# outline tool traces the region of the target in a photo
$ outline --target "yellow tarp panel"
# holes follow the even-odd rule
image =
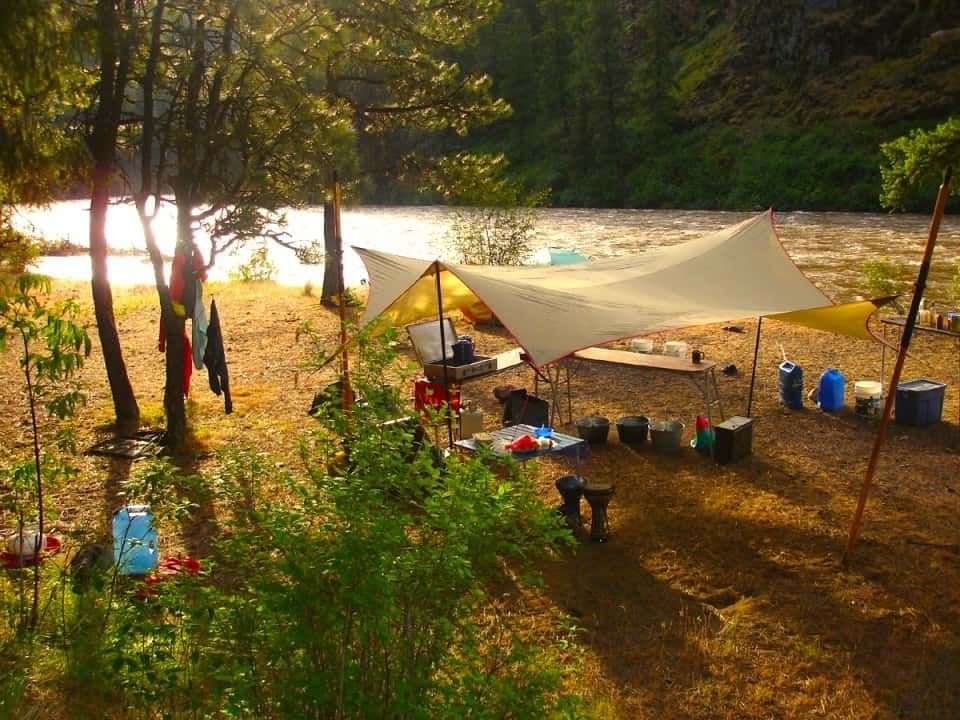
[[[775,314],[763,316],[769,319],[796,324],[806,327],[861,339],[880,342],[868,329],[868,319],[884,304],[889,302],[894,298],[883,298],[875,300],[854,302]]]

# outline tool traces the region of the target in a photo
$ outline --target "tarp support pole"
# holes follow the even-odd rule
[[[845,567],[848,563],[860,529],[867,499],[872,484],[893,406],[897,389],[923,295],[940,224],[949,192],[949,185],[953,168],[948,166],[943,176],[929,228],[928,237],[921,265],[919,270],[909,311],[905,323],[896,362],[889,385],[883,413],[850,529],[842,560]]]
[[[441,359],[443,371],[443,377],[444,389],[447,396],[446,422],[447,426],[449,447],[452,448],[454,442],[452,422],[452,411],[451,396],[446,349],[446,340],[443,319],[443,303],[440,274],[441,270],[440,261],[436,259],[434,268],[435,274],[439,327],[440,325],[441,355]]]
[[[758,358],[761,334],[762,320],[762,315],[758,319],[755,343],[755,347],[753,359],[753,363],[746,415],[748,418],[753,416],[751,414]]]

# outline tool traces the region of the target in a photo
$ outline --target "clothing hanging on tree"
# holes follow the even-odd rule
[[[192,331],[193,349],[192,356],[194,367],[198,370],[203,369],[203,359],[207,345],[207,339],[208,323],[202,295],[203,289],[202,283],[198,280],[195,284],[196,288],[194,308],[192,320]]]
[[[184,396],[188,395],[193,369],[193,354],[190,341],[185,330],[182,337],[183,349],[182,355],[183,367],[182,373]],[[163,330],[163,324],[161,319],[161,332],[158,345],[159,352],[164,352],[166,345],[166,336]]]
[[[205,352],[203,356],[203,362],[208,371],[210,388],[217,395],[224,394],[225,413],[230,414],[233,409],[229,386],[229,379],[225,351],[216,304],[214,299],[211,303],[209,322],[207,329],[207,343]]]
[[[190,270],[186,266],[186,257],[178,245],[171,267],[168,291],[170,302],[175,314],[183,318],[191,317],[193,321],[193,334],[195,343],[199,340],[205,345],[205,334],[198,332],[197,307],[199,304],[199,316],[202,320],[204,331],[206,319],[202,301],[202,287],[201,282],[206,280],[205,265],[202,256],[197,248],[193,247]],[[188,335],[184,329],[183,340],[183,378],[184,396],[188,394],[193,367],[201,368],[203,364],[198,364]],[[166,329],[161,315],[159,329],[158,350],[164,353],[166,344]],[[204,355],[201,349],[199,357]]]

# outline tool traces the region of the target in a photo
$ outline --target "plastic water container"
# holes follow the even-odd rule
[[[460,431],[462,439],[472,438],[477,433],[482,432],[483,428],[483,414],[481,410],[470,407],[463,407],[460,412]]]
[[[118,566],[118,572],[127,575],[142,575],[150,572],[158,566],[158,540],[153,516],[148,505],[132,505],[121,508],[114,514],[112,525],[114,548],[114,561]]]
[[[819,399],[818,404],[821,410],[829,412],[833,412],[844,406],[845,384],[845,377],[840,371],[834,368],[829,368],[820,375],[818,389],[818,395]]]
[[[882,399],[882,384],[877,381],[858,381],[854,383],[855,405],[855,411],[857,415],[874,416],[879,415]]]
[[[779,365],[779,379],[780,403],[791,409],[803,409],[803,372],[800,366],[789,361],[785,361]]]

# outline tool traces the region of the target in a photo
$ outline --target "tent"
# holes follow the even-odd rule
[[[772,210],[706,236],[636,255],[562,266],[500,267],[462,265],[404,257],[357,247],[369,274],[371,291],[363,324],[380,317],[398,326],[437,316],[439,298],[445,312],[482,302],[493,312],[537,366],[547,365],[584,348],[656,331],[833,306],[830,300],[799,270],[783,249],[775,230]],[[435,275],[440,272],[439,294]]]

